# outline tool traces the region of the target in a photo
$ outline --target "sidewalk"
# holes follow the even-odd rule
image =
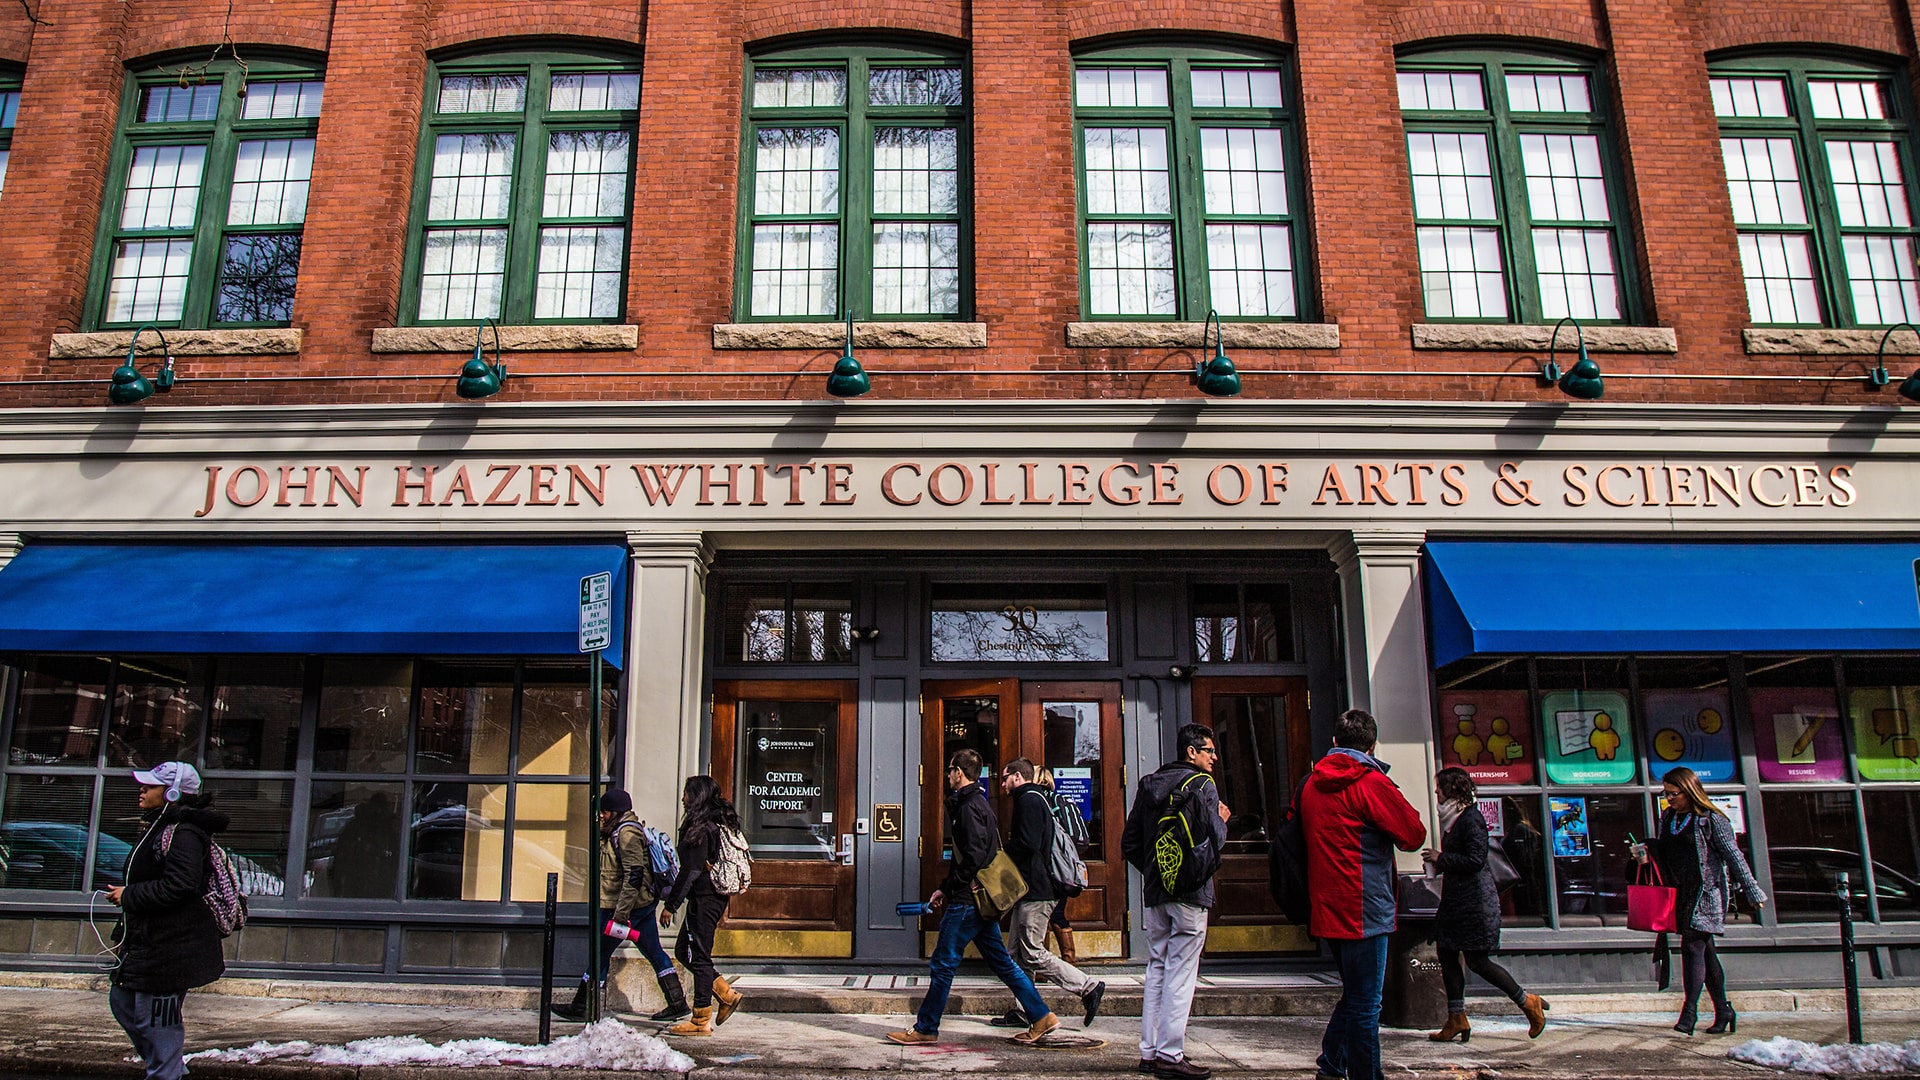
[[[760,997],[777,998],[774,976],[747,975],[736,984],[749,997],[745,1007],[714,1038],[674,1040],[674,1046],[697,1059],[696,1077],[858,1077],[869,1080],[924,1074],[986,1072],[1009,1077],[1136,1076],[1138,1021],[1105,1015],[1083,1034],[1074,1015],[1060,1033],[1106,1040],[1104,1046],[1055,1050],[1018,1048],[980,1013],[949,1013],[940,1044],[906,1049],[882,1041],[884,1033],[911,1023],[907,1014],[753,1012]],[[1433,1044],[1420,1032],[1388,1031],[1382,1036],[1389,1075],[1414,1080],[1449,1080],[1519,1074],[1532,1078],[1707,1078],[1770,1075],[1771,1071],[1729,1060],[1726,1051],[1746,1039],[1782,1035],[1814,1042],[1844,1042],[1845,1015],[1808,1008],[1763,1012],[1762,993],[1734,996],[1742,1010],[1739,1036],[1682,1038],[1670,1030],[1671,1012],[1608,1012],[1605,997],[1557,996],[1547,1034],[1531,1042],[1517,1017],[1489,1001],[1469,1044]],[[416,1035],[436,1043],[465,1038],[491,1038],[531,1044],[537,1037],[537,1015],[519,1008],[316,1001],[303,997],[203,993],[190,996],[186,1010],[190,1051],[296,1040],[335,1044],[377,1036]],[[134,1077],[124,1037],[108,1015],[103,991],[0,988],[0,1013],[11,1020],[0,1037],[0,1073]],[[1189,1031],[1189,1056],[1226,1077],[1308,1079],[1323,1020],[1318,1016],[1197,1018]],[[281,1062],[256,1064],[195,1063],[193,1073],[204,1080],[498,1080],[529,1075],[525,1068],[350,1067]],[[1875,1042],[1920,1038],[1920,1012],[1870,993],[1866,1035]],[[565,1070],[564,1080],[596,1080],[636,1074]],[[575,1033],[579,1026],[555,1023],[555,1036]],[[444,999],[460,998],[463,988],[441,988]],[[655,1027],[627,1016],[639,1031]]]

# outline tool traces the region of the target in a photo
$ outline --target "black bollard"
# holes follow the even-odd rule
[[[1852,914],[1849,875],[1844,872],[1837,875],[1837,894],[1849,1035],[1850,1042],[1854,1044],[1864,1043]]]
[[[555,935],[557,916],[558,873],[548,873],[543,923],[543,960],[542,967],[538,1042],[542,1045],[549,1043],[551,1038],[551,1014],[554,968]]]

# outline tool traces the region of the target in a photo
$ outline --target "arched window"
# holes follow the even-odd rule
[[[102,329],[149,323],[183,327],[284,325],[290,318],[296,286],[316,130],[323,101],[321,71],[306,65],[254,61],[245,66],[221,60],[190,76],[178,68],[138,72],[127,82],[94,261],[86,322]]]
[[[1905,82],[1884,69],[1835,61],[1757,57],[1713,63],[1710,80],[1752,321],[1764,325],[1879,326],[1920,319],[1920,293],[1916,292],[1911,150]]]
[[[806,49],[752,57],[747,72],[745,143],[742,154],[741,233],[737,306],[742,319],[832,319],[836,318],[959,319],[970,313],[971,245],[968,223],[968,91],[961,60],[945,53],[891,47]]]
[[[1297,93],[1289,64],[1269,55],[1237,50],[1139,47],[1087,53],[1075,59],[1075,112],[1079,176],[1084,310],[1090,318],[1199,320],[1215,309],[1224,318],[1297,318],[1307,306],[1309,258],[1295,108]]]
[[[1423,299],[1427,319],[1538,322],[1570,316],[1581,320],[1632,322],[1636,314],[1626,210],[1609,117],[1611,96],[1599,67],[1548,55],[1477,51],[1445,51],[1403,56],[1398,65],[1399,96],[1408,149]]]
[[[491,317],[507,324],[617,322],[624,316],[634,143],[639,107],[639,67],[634,62],[575,52],[514,52],[438,60],[430,64],[401,308],[403,319],[417,324],[468,323]]]

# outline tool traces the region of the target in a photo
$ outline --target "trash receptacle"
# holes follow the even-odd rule
[[[1389,955],[1383,991],[1381,1021],[1384,1026],[1407,1029],[1437,1028],[1446,1021],[1446,996],[1434,941],[1434,916],[1437,905],[1437,883],[1420,875],[1401,875],[1398,892],[1398,927],[1389,939]]]

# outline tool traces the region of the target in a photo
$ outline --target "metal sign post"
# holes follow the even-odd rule
[[[601,572],[580,579],[579,650],[590,654],[588,856],[587,906],[588,916],[588,971],[594,976],[588,980],[586,1017],[589,1023],[600,1020],[602,1007],[601,950],[605,944],[599,923],[600,842],[599,803],[603,771],[602,752],[602,651],[609,646],[611,637],[611,572]]]

